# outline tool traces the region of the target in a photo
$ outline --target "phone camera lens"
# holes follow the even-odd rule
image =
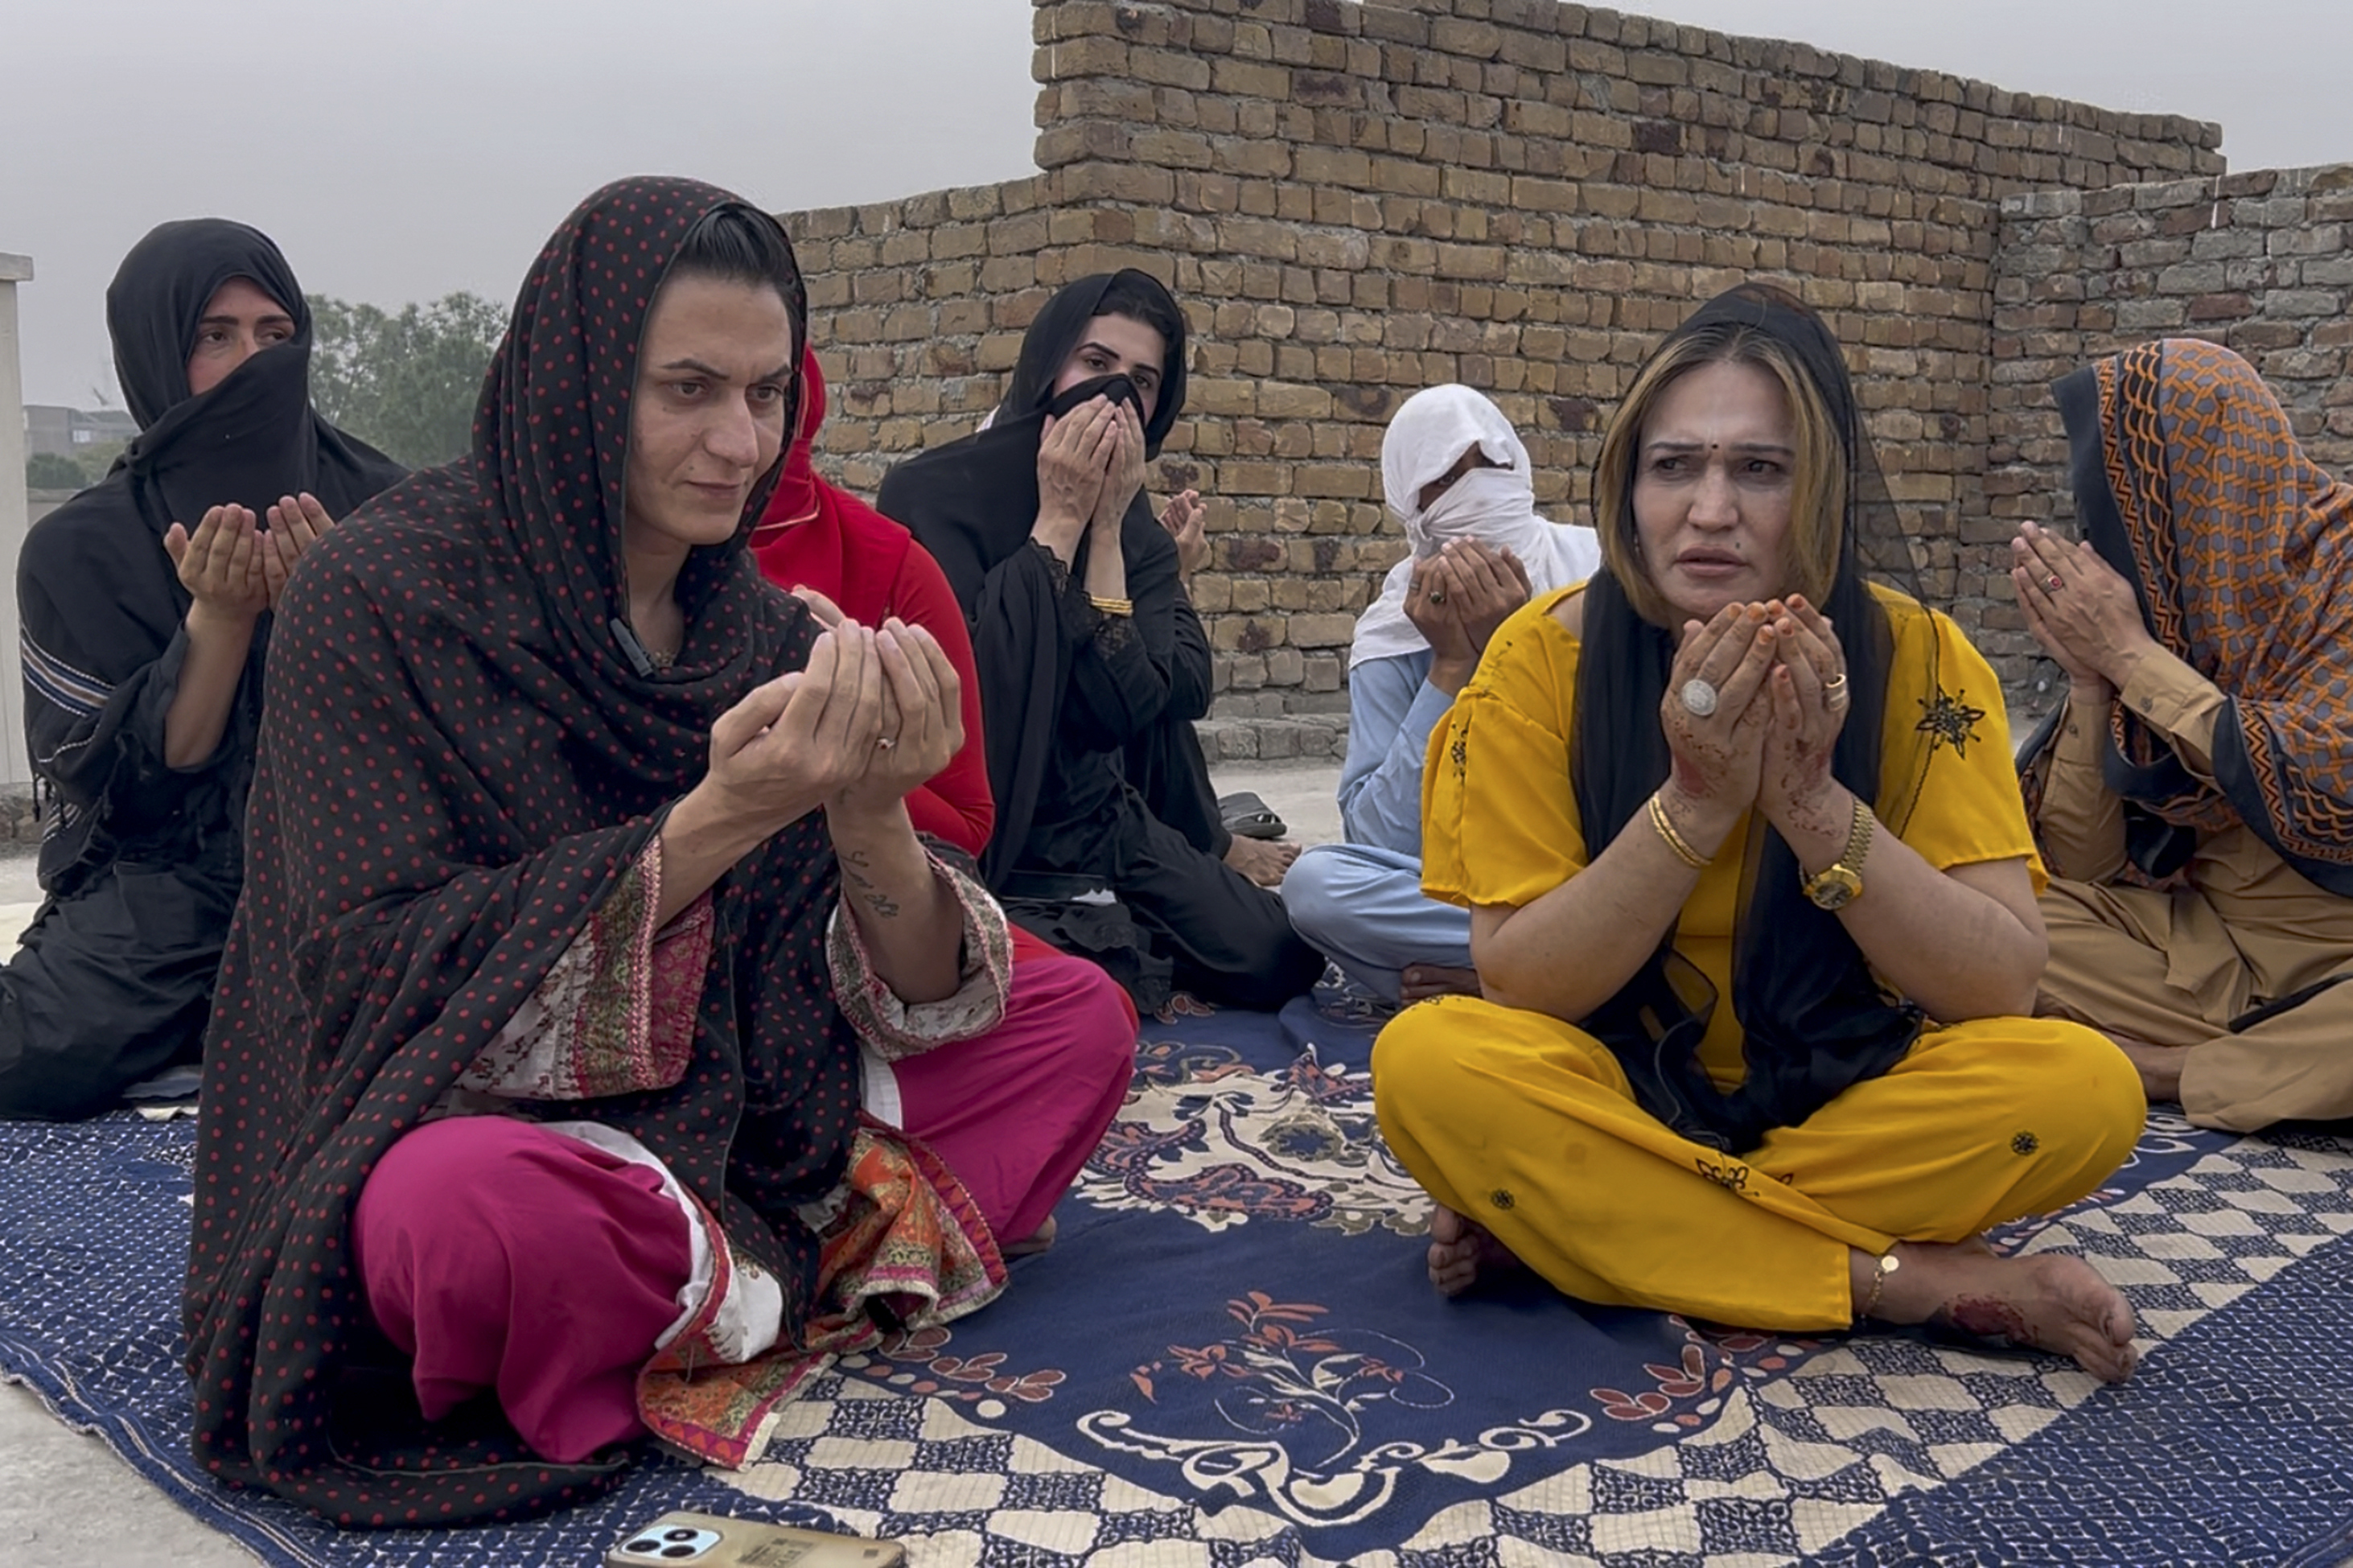
[[[672,1542],[691,1542],[697,1539],[698,1531],[689,1528],[674,1528],[665,1533],[662,1540]]]
[[[661,1544],[658,1539],[649,1536],[631,1541],[622,1549],[627,1552],[644,1555],[653,1554]]]
[[[691,1557],[697,1554],[697,1548],[692,1545],[670,1545],[662,1548],[659,1555],[670,1559],[679,1559]]]

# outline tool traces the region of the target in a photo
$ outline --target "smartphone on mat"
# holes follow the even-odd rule
[[[904,1568],[904,1549],[897,1543],[688,1511],[670,1512],[622,1536],[605,1554],[606,1568],[660,1568],[670,1563],[691,1568]]]

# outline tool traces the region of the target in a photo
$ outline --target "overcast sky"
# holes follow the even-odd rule
[[[19,290],[27,400],[85,405],[113,389],[102,316],[103,287],[127,248],[157,221],[208,214],[240,217],[274,235],[309,291],[393,306],[463,289],[508,299],[544,236],[579,197],[609,177],[640,171],[691,174],[733,188],[773,210],[887,198],[1028,174],[1033,134],[1029,0],[7,0],[0,46],[0,250],[32,254],[38,277]],[[2353,161],[2340,73],[2353,51],[2353,0],[1658,0],[1673,20],[1780,37],[2122,109],[2189,114],[2223,122],[2231,166],[2243,169]]]

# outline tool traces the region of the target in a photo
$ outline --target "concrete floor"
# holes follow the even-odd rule
[[[0,906],[23,903],[37,903],[40,895],[35,870],[37,852],[9,846],[0,847]],[[12,948],[14,939],[12,931],[6,939]]]
[[[248,1568],[253,1558],[235,1542],[200,1524],[112,1455],[96,1437],[74,1433],[60,1424],[23,1387],[0,1383],[0,1538],[12,1568]],[[1287,823],[1298,842],[1329,842],[1339,837],[1336,764],[1229,766],[1216,770],[1220,793],[1248,789],[1259,793]],[[0,948],[8,948],[39,897],[30,855],[0,855]],[[364,1543],[355,1542],[353,1562],[365,1562]]]

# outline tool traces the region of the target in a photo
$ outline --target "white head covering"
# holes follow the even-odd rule
[[[1444,385],[1423,389],[1407,400],[1393,416],[1384,438],[1381,457],[1384,493],[1389,511],[1400,520],[1413,549],[1389,571],[1378,596],[1357,622],[1350,656],[1351,668],[1368,660],[1417,652],[1430,646],[1405,613],[1405,597],[1414,566],[1455,538],[1474,538],[1492,549],[1508,548],[1524,564],[1535,594],[1585,581],[1601,564],[1598,540],[1590,528],[1553,524],[1535,511],[1531,458],[1507,419],[1491,400],[1466,386]],[[1496,468],[1474,468],[1452,483],[1424,513],[1416,506],[1422,487],[1446,474],[1475,445]]]

